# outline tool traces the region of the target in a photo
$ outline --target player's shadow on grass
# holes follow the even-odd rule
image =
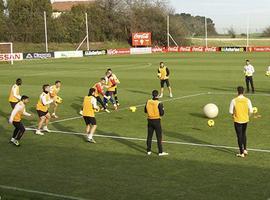
[[[165,135],[171,137],[175,138],[179,140],[179,139],[184,142],[198,144],[208,145],[212,145],[214,146],[215,144],[210,143],[196,138],[188,135],[176,132],[164,131]],[[230,149],[221,148],[209,147],[205,147],[203,148],[208,148],[213,149],[217,151],[218,151],[231,154],[236,152]]]
[[[124,138],[123,139],[119,138],[113,138],[111,139],[121,144],[125,145],[129,148],[131,148],[135,150],[144,154],[146,153],[145,147],[129,140]],[[122,136],[116,133],[106,133],[100,130],[99,131],[98,129],[97,134],[106,135],[120,137]]]
[[[208,119],[201,113],[189,113],[191,116],[199,118]]]
[[[138,94],[143,94],[148,96],[151,95],[151,92],[147,92],[139,90],[128,89],[127,91]]]

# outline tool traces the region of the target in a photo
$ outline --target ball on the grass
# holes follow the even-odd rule
[[[258,108],[257,107],[253,107],[253,112],[254,114],[258,113]]]
[[[210,104],[205,105],[203,109],[203,111],[206,117],[212,119],[217,117],[219,112],[219,111],[218,107],[214,104],[212,103],[208,103]]]
[[[265,75],[268,76],[270,76],[270,71],[266,71]]]
[[[214,120],[208,120],[208,122],[207,122],[209,127],[213,127],[215,124]]]
[[[134,106],[132,106],[129,108],[131,112],[136,112],[136,109],[138,109]]]

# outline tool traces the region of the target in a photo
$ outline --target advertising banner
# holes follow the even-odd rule
[[[124,48],[122,49],[111,49],[107,50],[107,54],[110,55],[123,55],[130,54],[130,49],[128,48]]]
[[[137,46],[143,46],[143,47],[147,46],[151,46],[152,44],[152,39],[151,32],[141,32],[137,33],[132,33],[132,46],[136,47]]]
[[[130,50],[130,54],[151,54],[152,52],[152,48],[150,47],[146,47],[148,48],[131,48]]]
[[[106,55],[107,54],[107,50],[88,50],[90,51],[85,51],[83,52],[83,56],[91,56]]]
[[[245,52],[246,51],[246,47],[220,47],[220,51],[223,52]]]
[[[34,53],[23,53],[23,59],[41,59],[54,58],[54,52],[38,52]]]
[[[56,58],[70,58],[83,57],[83,51],[58,51],[54,52],[55,59]]]
[[[10,60],[16,61],[23,60],[23,53],[11,53],[13,54],[9,53],[4,53],[6,54],[0,54],[0,61],[12,61]]]

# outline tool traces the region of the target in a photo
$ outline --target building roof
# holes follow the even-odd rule
[[[73,6],[81,4],[87,4],[92,3],[96,0],[55,0],[50,2],[52,2],[52,5],[53,11],[57,11],[61,12],[70,11]]]

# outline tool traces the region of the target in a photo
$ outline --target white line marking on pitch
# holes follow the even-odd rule
[[[0,185],[0,188],[8,190],[18,191],[23,192],[42,195],[48,196],[55,197],[63,199],[72,200],[87,200],[87,199],[76,197],[64,195],[52,193],[39,191],[26,189],[22,188],[8,186],[4,185]]]
[[[186,145],[190,146],[207,147],[215,148],[228,149],[233,149],[237,150],[240,148],[236,147],[221,145],[215,145],[211,144],[195,143],[184,142],[172,141],[166,141],[166,140],[162,142],[164,143],[171,144]],[[142,141],[147,141],[145,140],[147,139],[143,138],[125,137],[121,136],[103,135],[99,134],[95,134],[96,137],[106,138],[117,139],[127,140]],[[79,135],[86,136],[86,134],[85,133],[75,132],[61,131],[55,130],[51,130],[51,132],[56,133],[60,133],[72,135]],[[270,153],[270,150],[266,149],[249,148],[248,150],[250,151],[259,152]],[[27,128],[27,130],[31,130],[33,131],[37,129],[31,129]],[[152,140],[155,142],[156,142],[156,140]]]
[[[206,93],[199,93],[195,94],[189,95],[173,98],[162,101],[160,102],[168,102],[182,99],[194,97],[208,94]],[[69,121],[82,118],[82,116],[76,116],[76,117],[61,119],[63,120],[57,120],[49,123],[51,124],[58,123],[62,122]],[[120,111],[129,109],[129,107],[123,107],[125,108],[121,108],[116,111]],[[142,107],[146,105],[144,104],[138,104],[140,105],[136,105],[136,107]],[[97,115],[104,114],[106,114],[106,112],[101,112],[103,113],[97,113]],[[31,128],[33,127],[32,125]]]

